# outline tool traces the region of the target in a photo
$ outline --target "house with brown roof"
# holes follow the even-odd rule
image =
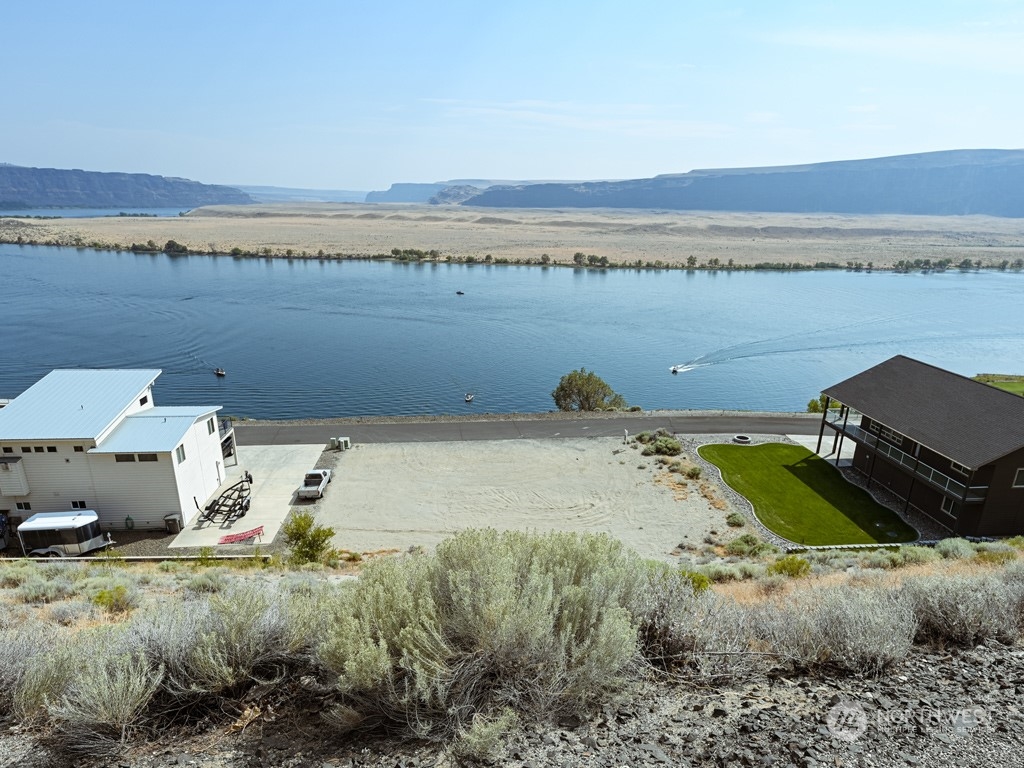
[[[836,457],[846,438],[857,443],[852,466],[866,477],[868,486],[888,489],[908,507],[921,511],[959,536],[1006,536],[1024,534],[1024,398],[905,356],[899,355],[822,391],[827,400],[818,440],[819,452],[826,428],[832,430]]]

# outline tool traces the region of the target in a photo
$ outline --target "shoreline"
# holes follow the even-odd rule
[[[721,409],[707,409],[679,410],[657,409],[637,411],[601,411],[589,412],[567,411],[490,413],[464,414],[359,416],[295,419],[257,419],[226,417],[231,418],[235,426],[321,426],[365,424],[416,424],[527,421],[601,420],[605,419],[656,418],[719,417],[805,417],[809,420],[820,420],[822,415],[808,412],[768,411]]]
[[[967,217],[659,211],[635,209],[485,209],[450,206],[383,204],[265,204],[249,206],[211,206],[176,217],[119,217],[39,219],[0,217],[0,242],[18,245],[43,245],[153,254],[160,253],[324,261],[383,260],[417,264],[468,264],[558,267],[593,270],[620,269],[705,271],[790,270],[908,271],[946,269],[1024,269],[1024,219],[971,216]]]

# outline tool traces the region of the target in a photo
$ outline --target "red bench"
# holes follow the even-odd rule
[[[241,543],[259,537],[261,540],[264,530],[264,526],[259,527],[243,532],[224,535],[218,540],[218,544],[230,544]]]

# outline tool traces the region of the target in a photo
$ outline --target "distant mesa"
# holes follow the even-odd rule
[[[589,208],[593,207],[752,212],[951,215],[979,214],[1006,217],[1024,217],[1024,150],[981,149],[948,151],[793,166],[699,170],[644,179],[617,181],[493,185],[457,202],[470,206],[520,208]]]
[[[374,191],[366,194],[365,203],[411,203],[452,204],[461,202],[491,188],[500,187],[515,187],[545,183],[579,183],[577,182],[544,182],[525,180],[454,179],[435,183],[394,183],[387,191]]]
[[[361,203],[365,201],[367,192],[363,191],[324,189],[290,188],[267,186],[233,185],[238,189],[252,197],[257,203],[328,203],[342,202]]]
[[[143,174],[115,173],[24,167],[0,164],[0,206],[8,209],[75,207],[102,208],[190,208],[208,205],[229,205],[248,204],[256,202],[251,196],[233,187],[205,184],[185,179]]]

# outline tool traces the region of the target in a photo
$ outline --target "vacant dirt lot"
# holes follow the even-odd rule
[[[700,544],[711,529],[725,531],[725,517],[731,510],[718,495],[713,496],[719,510],[701,493],[700,483],[667,471],[652,457],[644,457],[615,437],[583,439],[384,444],[363,444],[339,455],[335,479],[316,509],[318,522],[335,527],[337,548],[363,552],[424,546],[430,548],[457,530],[473,527],[543,531],[607,532],[646,557],[672,560],[672,551],[681,543]]]

